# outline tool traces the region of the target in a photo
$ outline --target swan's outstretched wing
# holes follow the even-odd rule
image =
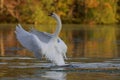
[[[51,34],[44,32],[38,31],[33,28],[32,28],[30,32],[33,34],[34,34],[43,42],[48,43],[50,40],[51,39],[55,36],[52,34]],[[63,40],[61,40],[58,36],[56,43],[57,41],[56,45],[57,43],[57,49],[59,52],[60,53],[64,56],[64,58],[68,59],[67,58],[66,56],[67,48],[67,47]]]
[[[37,36],[26,31],[22,28],[20,24],[17,26],[16,27],[16,32],[15,30],[16,36],[18,40],[22,45],[24,47],[33,52],[34,52],[35,57],[38,57],[36,58],[41,59],[42,56],[41,51],[40,41],[37,37]]]
[[[49,41],[53,36],[53,35],[45,32],[41,32],[34,29],[31,29],[30,33],[35,34],[42,42],[46,43],[50,42]]]
[[[38,31],[33,28],[32,28],[30,32],[31,33],[36,35],[42,42],[47,43],[51,40],[54,36],[55,35],[44,32]],[[60,55],[64,56],[65,59],[67,59],[66,55],[67,49],[67,47],[63,40],[62,41],[59,37],[55,40],[57,40],[56,43],[56,48],[59,54],[62,54]],[[56,54],[57,54],[57,53],[56,52]]]

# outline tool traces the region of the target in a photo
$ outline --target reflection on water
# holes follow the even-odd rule
[[[15,25],[0,25],[0,56],[1,54],[0,61],[0,80],[107,80],[120,80],[120,59],[117,57],[120,57],[120,53],[119,55],[120,49],[119,50],[120,46],[119,44],[120,38],[119,28],[113,25],[111,26],[102,26],[98,25],[100,26],[71,25],[64,25],[62,31],[60,35],[65,42],[66,42],[68,46],[68,50],[67,54],[69,58],[68,58],[67,62],[71,64],[71,66],[67,67],[62,67],[62,68],[54,66],[50,63],[45,60],[44,59],[40,61],[35,58],[32,57],[33,55],[19,44],[15,37],[14,31],[15,29]],[[44,27],[39,26],[41,27],[37,27],[37,29],[49,32],[54,31],[54,27],[42,26]],[[28,56],[26,57],[18,57],[20,56]],[[26,27],[27,31],[30,28]],[[5,57],[7,56],[12,56],[10,57]],[[23,25],[26,26],[30,26],[28,25]]]
[[[66,80],[66,73],[64,72],[58,72],[52,71],[48,71],[44,73],[41,77],[43,77],[47,79],[58,80]],[[59,70],[59,69],[60,68],[56,69]],[[64,68],[61,69],[64,70]]]
[[[119,41],[120,36],[119,33],[119,28],[116,27],[118,26],[112,25],[113,26],[105,25],[98,25],[94,26],[82,25],[63,25],[63,29],[60,35],[63,40],[64,40],[66,44],[67,42],[68,48],[67,56],[70,57],[102,57],[111,58],[118,57],[120,56],[119,54],[120,50]],[[8,56],[20,55],[25,56],[33,56],[33,55],[19,44],[15,37],[14,31],[15,29],[15,25],[0,25],[0,55],[3,56],[7,55]],[[55,27],[51,27],[51,25],[49,28],[44,25],[36,27],[39,30],[45,31],[47,32],[53,32]],[[31,26],[29,25],[22,25],[26,27],[26,28],[28,31]],[[27,27],[25,26],[29,26],[30,27]]]
[[[107,80],[119,80],[120,78],[120,59],[117,57],[120,57],[120,53],[119,55],[120,49],[120,44],[119,46],[120,38],[119,28],[113,25],[111,26],[106,25],[102,26],[98,26],[72,25],[64,25],[62,31],[60,35],[62,39],[66,42],[68,46],[68,50],[67,54],[69,58],[68,58],[67,62],[71,64],[71,66],[67,67],[57,67],[43,59],[43,60],[40,61],[33,57],[33,55],[19,44],[15,37],[14,31],[15,29],[15,25],[0,25],[0,56],[1,54],[0,61],[0,80]],[[54,27],[49,26],[49,28],[44,25],[45,26],[36,27],[37,29],[45,31],[50,32],[54,31]],[[24,25],[27,30],[29,29],[29,28],[25,26],[31,26],[29,25]],[[26,57],[19,57],[21,56],[28,56]],[[5,57],[7,56],[12,56],[10,57]]]
[[[71,62],[72,66],[68,67],[61,67],[51,66],[51,64],[43,60],[41,61],[36,60],[38,59],[27,57],[0,57],[0,80],[107,80],[105,79],[112,80],[119,80],[120,78],[120,60],[119,58],[115,59],[96,59],[94,62],[94,59],[90,58],[85,58],[87,59],[81,58],[71,58],[72,61]]]

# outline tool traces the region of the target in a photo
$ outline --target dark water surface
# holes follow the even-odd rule
[[[120,80],[120,49],[119,51],[120,45],[120,36],[119,25],[112,25],[108,26],[104,25],[91,26],[85,25],[72,25],[74,24],[68,25],[63,25],[63,29],[60,35],[61,37],[65,42],[68,46],[68,50],[67,54],[68,58],[65,62],[71,65],[66,67],[61,67],[55,66],[51,63],[44,59],[40,61],[35,58],[34,57],[32,53],[28,51],[19,44],[15,37],[14,31],[15,29],[14,24],[12,25],[7,25],[3,24],[5,25],[0,25],[0,56],[1,54],[0,61],[0,80]],[[43,25],[42,26],[36,27],[36,29],[48,32],[53,32],[55,27],[50,26],[46,28],[46,27],[47,26]],[[24,25],[26,30],[29,30],[29,27],[26,26],[32,26],[30,25]]]

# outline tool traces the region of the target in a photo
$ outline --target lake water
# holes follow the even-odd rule
[[[93,26],[85,25],[72,25],[74,24],[68,25],[63,25],[63,28],[61,32],[60,37],[64,40],[68,47],[68,49],[67,53],[68,59],[65,61],[71,65],[67,67],[61,67],[55,66],[51,63],[45,59],[43,59],[40,61],[35,58],[34,58],[33,54],[21,46],[17,40],[16,39],[14,32],[15,28],[15,24],[11,24],[7,25],[5,24],[1,24],[0,27],[0,56],[1,54],[0,61],[0,80],[120,80],[120,32],[119,25],[97,25]],[[34,27],[38,30],[40,30],[52,33],[55,29],[55,27],[43,25],[41,25],[37,27]],[[32,25],[23,25],[26,30],[29,30]]]

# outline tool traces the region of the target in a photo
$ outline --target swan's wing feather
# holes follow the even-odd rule
[[[15,30],[16,36],[18,40],[22,45],[24,47],[33,52],[36,58],[37,57],[39,60],[42,56],[43,55],[39,52],[41,52],[41,48],[39,44],[38,46],[39,42],[36,38],[38,38],[36,36],[26,31],[19,25],[17,26],[16,27],[16,32]]]
[[[50,40],[51,39],[53,38],[53,35],[45,32],[41,32],[36,30],[33,28],[31,29],[31,33],[35,34],[35,36],[36,34],[38,38],[43,42],[48,43]],[[56,40],[57,40],[56,50],[59,52],[57,53],[59,53],[63,56],[64,56],[65,59],[67,59],[66,55],[67,49],[67,47],[63,40],[58,37]]]
[[[33,28],[30,32],[33,34],[35,34],[42,42],[47,43],[48,43],[50,39],[51,39],[53,35],[45,32],[38,31],[34,29]]]

